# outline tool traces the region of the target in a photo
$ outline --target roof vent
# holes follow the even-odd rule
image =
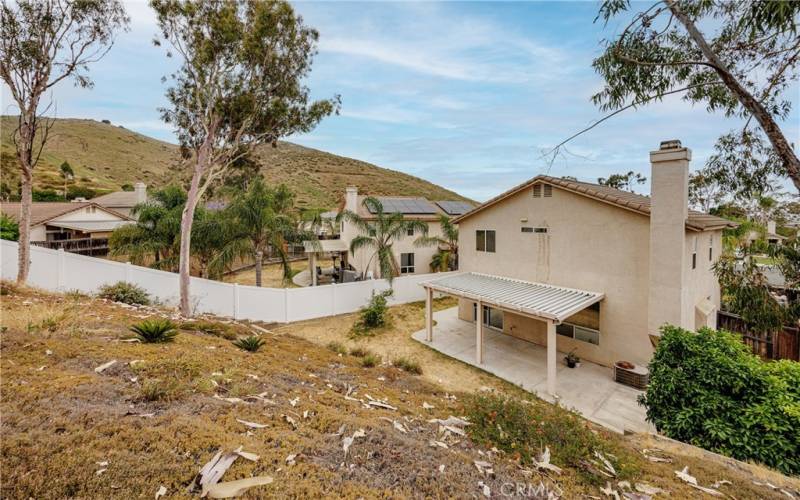
[[[680,141],[676,139],[674,140],[661,141],[659,150],[665,150],[678,149],[682,148],[682,145]]]

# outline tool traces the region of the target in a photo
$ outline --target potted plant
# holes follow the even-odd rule
[[[566,363],[569,368],[574,368],[580,363],[580,359],[575,353],[575,349],[574,349],[568,353],[565,357],[564,359]]]

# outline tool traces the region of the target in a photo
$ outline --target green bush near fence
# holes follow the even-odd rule
[[[672,438],[738,459],[760,462],[787,474],[800,475],[800,363],[787,360],[765,362],[756,356],[732,333],[703,329],[696,333],[666,325],[650,365],[650,385],[639,401],[647,408],[647,417],[659,431]]]

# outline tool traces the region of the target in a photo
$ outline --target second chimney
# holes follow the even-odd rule
[[[143,203],[147,201],[147,196],[146,185],[141,182],[136,182],[134,186],[134,191],[136,195],[136,203]]]
[[[651,206],[649,240],[648,333],[654,341],[660,336],[659,330],[665,323],[691,329],[690,308],[685,305],[685,295],[686,268],[688,264],[685,223],[688,216],[688,195],[689,163],[691,159],[691,150],[682,146],[679,140],[663,141],[659,149],[650,153],[651,171]]]

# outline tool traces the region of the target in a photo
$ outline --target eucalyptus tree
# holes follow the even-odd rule
[[[643,184],[648,180],[645,176],[637,172],[629,171],[624,174],[612,174],[607,178],[598,178],[598,184],[611,187],[622,190],[633,192],[634,185],[639,185]]]
[[[430,266],[433,271],[443,271],[456,270],[458,267],[458,239],[459,235],[457,225],[452,222],[451,218],[444,214],[439,214],[439,222],[441,229],[441,235],[423,235],[417,238],[414,242],[415,246],[422,247],[437,246],[438,250],[432,258]]]
[[[256,1],[234,0],[205,1],[201,0],[151,0],[161,35],[156,44],[169,43],[167,55],[179,58],[179,67],[170,77],[172,85],[165,93],[170,106],[161,110],[163,120],[174,127],[183,153],[183,164],[191,173],[187,201],[181,220],[180,261],[180,310],[185,317],[191,314],[189,293],[193,213],[207,189],[241,159],[250,156],[258,145],[276,145],[279,138],[295,133],[311,131],[322,118],[338,111],[339,97],[311,102],[308,88],[302,83],[310,71],[318,37],[317,31],[307,26],[287,2],[278,0]]]
[[[761,182],[760,172],[774,170],[791,180],[800,191],[800,161],[780,125],[792,112],[792,99],[800,73],[800,37],[798,33],[800,2],[785,0],[762,1],[758,0],[721,1],[693,0],[662,0],[633,4],[628,0],[603,0],[597,18],[608,25],[620,25],[621,31],[605,42],[605,50],[593,63],[593,67],[605,80],[605,87],[591,99],[607,115],[574,134],[550,151],[554,159],[564,144],[625,110],[639,108],[673,95],[693,104],[702,104],[710,112],[720,112],[729,117],[739,118],[745,125],[721,137],[716,146],[718,154],[735,151],[738,146],[752,150],[758,147],[758,141],[769,143],[773,159],[763,158],[758,165],[748,165],[749,157],[740,165],[741,154],[731,155],[735,162],[719,164],[730,172],[737,172],[742,181],[757,184]]]
[[[18,272],[16,281],[23,283],[27,280],[30,263],[30,232],[33,172],[39,160],[52,124],[45,116],[53,103],[42,106],[42,98],[63,80],[72,79],[77,87],[91,88],[92,82],[88,75],[88,65],[102,58],[112,46],[115,32],[127,28],[129,20],[121,3],[117,0],[17,0],[13,3],[3,0],[0,6],[0,75],[7,86],[19,113],[16,127],[12,135],[21,174],[21,210],[19,218]]]
[[[428,234],[428,224],[418,220],[405,219],[402,213],[397,212],[385,213],[382,203],[376,197],[368,197],[363,200],[363,206],[374,216],[368,219],[350,210],[342,210],[336,220],[344,220],[353,224],[360,234],[351,240],[350,251],[354,256],[360,249],[371,253],[365,269],[369,269],[374,259],[377,264],[380,277],[387,279],[391,283],[394,278],[399,275],[399,267],[393,251],[394,242],[412,230],[424,235]]]
[[[218,256],[216,264],[229,263],[238,258],[253,260],[255,267],[255,278],[256,286],[262,286],[262,270],[265,256],[275,255],[281,260],[284,270],[284,279],[291,279],[291,272],[285,247],[288,242],[295,239],[294,235],[298,232],[297,219],[293,211],[294,195],[283,183],[274,189],[268,187],[262,177],[255,177],[246,191],[235,197],[225,209],[227,222],[226,237],[227,241]]]

